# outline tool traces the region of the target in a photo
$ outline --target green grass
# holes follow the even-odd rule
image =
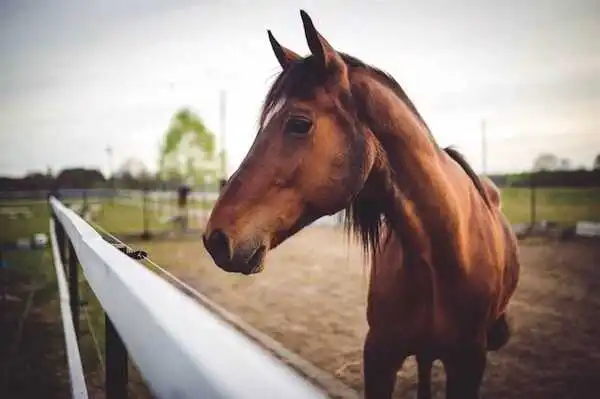
[[[554,221],[564,224],[570,224],[581,220],[600,221],[600,188],[587,188],[583,189],[571,188],[538,188],[535,195],[536,200],[535,205],[536,220],[547,220]],[[531,218],[531,190],[524,188],[506,188],[501,190],[502,206],[504,212],[512,223],[530,222]]]
[[[30,219],[22,216],[11,218],[8,214],[0,213],[0,241],[13,241],[19,238],[31,237],[35,233],[42,232],[48,234],[50,211],[49,203],[42,201],[25,201],[20,200],[11,202],[5,201],[0,202],[0,208],[8,209],[13,208],[28,208],[33,215]],[[110,232],[121,233],[143,232],[143,212],[141,207],[118,203],[112,204],[108,201],[98,202],[102,207],[100,213],[92,220]],[[150,230],[161,230],[166,228],[161,222],[162,215],[152,206],[148,206],[148,226]],[[81,204],[81,200],[76,202]],[[90,200],[90,204],[95,203]]]
[[[193,199],[188,201],[188,205],[190,208],[201,209],[209,209],[213,206],[213,201],[208,200],[199,200]],[[176,205],[176,201],[172,199],[155,199],[148,201],[149,204],[154,203],[164,204],[169,205],[175,207]],[[141,205],[141,199],[140,202]]]
[[[4,200],[0,202],[0,210],[8,210],[18,208],[28,208],[32,217],[19,216],[12,218],[6,213],[0,213],[0,241],[12,241],[21,238],[31,237],[34,233],[49,233],[49,228],[50,206],[47,201],[35,200],[37,201],[21,200],[10,201]]]
[[[105,203],[100,213],[94,218],[94,222],[106,230],[113,233],[131,233],[142,232],[144,227],[144,216],[142,208],[134,205],[125,205],[118,203],[113,204]],[[150,231],[165,229],[161,222],[161,215],[154,210],[152,206],[148,206],[147,214],[148,226]]]
[[[144,220],[143,207],[133,204],[116,203],[112,204],[108,202],[103,205],[102,211],[94,218],[94,222],[99,225],[104,229],[112,233],[119,234],[142,233],[144,225]],[[165,212],[161,206],[157,207],[153,204],[147,205],[147,211],[148,229],[152,232],[171,230],[174,226],[165,220],[168,215],[172,215],[176,213],[176,208],[173,203],[163,202],[168,205]],[[190,217],[190,227],[199,229],[198,218]],[[199,204],[195,207],[190,205],[190,209],[201,209]]]
[[[36,294],[35,301],[45,301],[56,295],[56,277],[54,269],[52,266],[52,256],[49,249],[37,249],[39,250],[17,251],[6,251],[3,256],[7,262],[10,269],[17,269],[20,274],[27,275],[29,282],[39,288],[43,288],[43,292]]]
[[[13,240],[23,237],[29,237],[36,233],[41,232],[48,233],[49,208],[47,203],[41,202],[33,202],[27,203],[19,201],[14,204],[9,205],[5,202],[0,204],[0,208],[28,208],[32,214],[30,218],[25,218],[22,216],[15,218],[11,218],[8,214],[0,213],[0,241]]]

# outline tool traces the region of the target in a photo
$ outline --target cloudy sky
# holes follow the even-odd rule
[[[302,55],[308,52],[298,10],[303,7],[333,46],[391,73],[406,90],[442,144],[457,144],[477,169],[481,168],[481,119],[487,120],[488,171],[522,170],[530,166],[535,155],[546,150],[571,159],[575,166],[589,166],[600,149],[600,4],[597,0],[455,1],[434,0],[347,1],[187,0],[110,0],[66,1],[0,0],[0,174],[18,175],[28,171],[82,165],[108,170],[107,146],[114,148],[114,167],[133,156],[156,170],[159,142],[173,112],[184,105],[198,112],[212,130],[219,131],[219,89],[227,90],[226,145],[230,155],[229,174],[237,167],[254,138],[261,101],[279,68],[269,44],[265,29],[272,29],[279,41]]]

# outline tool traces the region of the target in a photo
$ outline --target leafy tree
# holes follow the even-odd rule
[[[559,160],[558,170],[563,170],[561,171],[570,170],[572,167],[571,161],[567,158],[563,158]]]
[[[183,108],[175,113],[165,134],[160,149],[159,174],[162,179],[172,182],[202,185],[216,181],[219,174],[219,158],[216,152],[214,134],[209,131],[200,117],[187,108]]]
[[[600,170],[600,154],[598,154],[595,158],[594,160],[593,167],[594,170]]]
[[[147,183],[150,178],[150,172],[144,163],[138,159],[134,158],[128,158],[117,170],[115,177],[119,183],[120,187],[124,188],[139,189],[143,188],[145,183]]]
[[[540,171],[550,171],[555,170],[559,168],[560,162],[559,158],[555,155],[550,153],[543,153],[538,155],[534,161],[533,166],[533,172]]]
[[[128,175],[138,179],[140,176],[148,173],[148,169],[144,163],[138,159],[134,158],[129,158],[123,162],[116,172],[119,177]]]
[[[74,168],[68,168],[60,171],[56,178],[56,186],[62,188],[71,188],[84,189],[93,187],[99,183],[104,183],[105,179],[101,172],[96,169]]]

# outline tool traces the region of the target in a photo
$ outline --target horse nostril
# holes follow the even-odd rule
[[[204,244],[207,250],[213,257],[217,263],[225,263],[231,261],[232,255],[231,250],[230,241],[227,235],[220,229],[216,229],[206,238],[204,235],[203,238]]]

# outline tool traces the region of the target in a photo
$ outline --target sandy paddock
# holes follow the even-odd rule
[[[226,274],[215,266],[200,242],[170,242],[154,243],[146,247],[153,259],[256,328],[322,369],[336,375],[345,383],[358,390],[362,389],[361,362],[362,344],[366,330],[365,309],[368,269],[362,262],[362,255],[356,245],[348,242],[341,229],[332,227],[309,227],[270,253],[264,273],[249,277]],[[541,243],[523,243],[521,248],[523,262],[521,280],[512,309],[515,326],[514,339],[499,353],[490,355],[482,392],[485,398],[597,398],[600,387],[600,244],[586,242]],[[410,359],[399,374],[395,397],[411,397],[416,391],[416,372],[414,362]],[[434,397],[444,397],[444,372],[437,364],[434,371]]]

